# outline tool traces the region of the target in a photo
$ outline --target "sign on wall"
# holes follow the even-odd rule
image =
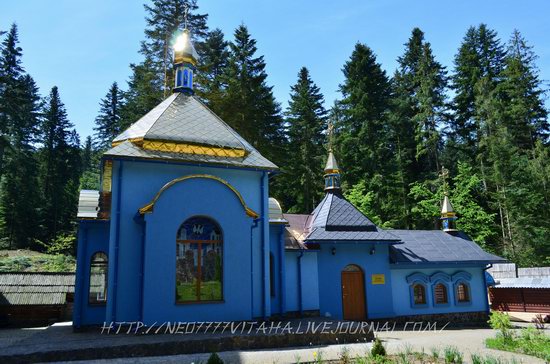
[[[371,277],[371,281],[373,285],[378,285],[385,284],[385,275],[383,274],[372,274]]]

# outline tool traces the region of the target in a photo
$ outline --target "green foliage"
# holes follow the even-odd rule
[[[42,254],[36,255],[23,255],[7,257],[0,257],[0,273],[13,272],[74,272],[76,263],[74,257],[61,254],[51,255]]]
[[[324,137],[322,133],[325,127],[327,113],[323,106],[324,100],[319,88],[312,81],[307,68],[303,67],[298,74],[298,81],[291,89],[289,106],[286,112],[287,133],[289,141],[287,151],[293,157],[288,159],[283,167],[284,174],[285,191],[282,203],[287,206],[289,212],[308,213],[312,211],[320,200],[323,189],[323,170],[322,166],[327,153],[322,147]]]
[[[512,326],[509,315],[505,313],[497,311],[491,311],[490,318],[488,322],[493,329],[499,331],[500,336],[503,340],[507,341],[511,341],[513,337]]]
[[[360,181],[345,192],[345,197],[356,207],[372,221],[376,224],[382,227],[389,227],[387,222],[381,221],[383,220],[379,216],[375,214],[374,200],[376,197],[374,191],[367,191],[365,181]]]
[[[486,340],[486,344],[489,348],[501,350],[521,353],[534,356],[542,359],[546,361],[550,361],[550,337],[543,331],[530,327],[522,329],[521,333],[518,337],[510,336],[507,338],[501,334],[494,338],[490,338]]]
[[[46,245],[46,253],[51,254],[74,255],[76,243],[76,236],[73,234],[60,234],[54,238],[50,244]]]
[[[349,348],[345,347],[343,347],[340,352],[339,355],[339,359],[341,364],[350,364],[352,363],[352,359],[350,353]]]
[[[463,355],[456,347],[448,346],[443,349],[444,359],[446,364],[462,364],[463,362]]]
[[[100,110],[98,115],[95,120],[95,124],[94,131],[96,132],[95,136],[96,147],[100,150],[104,150],[110,147],[113,140],[121,131],[121,110],[123,106],[123,94],[116,82],[114,82],[106,95],[100,102]]]
[[[386,350],[384,346],[379,338],[376,338],[371,349],[371,354],[373,357],[382,356],[382,357],[386,356]]]
[[[207,364],[223,364],[224,362],[219,356],[217,353],[213,352],[209,357]]]

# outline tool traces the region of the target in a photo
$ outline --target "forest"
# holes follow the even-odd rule
[[[501,255],[521,266],[550,265],[550,138],[545,86],[538,73],[536,52],[518,30],[503,36],[484,23],[466,29],[452,64],[441,65],[422,29],[412,29],[392,74],[387,73],[368,44],[358,42],[342,68],[344,80],[339,86],[340,98],[329,107],[306,67],[286,72],[297,72],[296,83],[290,88],[288,105],[285,109],[275,98],[268,81],[264,57],[258,53],[257,41],[243,23],[230,36],[208,25],[208,14],[202,13],[196,0],[153,0],[145,5],[146,26],[140,48],[142,62],[131,64],[127,85],[112,84],[99,102],[93,135],[80,138],[62,102],[63,89],[41,90],[25,68],[16,24],[0,31],[0,249],[29,249],[50,253],[75,254],[77,198],[80,189],[99,189],[99,162],[114,137],[170,95],[173,77],[171,59],[165,55],[170,42],[165,34],[174,34],[183,27],[185,6],[189,8],[188,23],[200,56],[195,94],[265,156],[281,167],[281,173],[270,179],[270,194],[281,202],[284,212],[310,213],[323,196],[323,168],[327,152],[327,123],[334,125],[334,151],[341,166],[344,195],[377,224],[385,228],[439,229],[439,210],[444,193],[448,194],[458,215],[457,226],[488,251]]]

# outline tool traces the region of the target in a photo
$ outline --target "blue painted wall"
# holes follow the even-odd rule
[[[270,283],[273,284],[274,296],[270,296],[271,310],[271,314],[280,314],[282,311],[282,280],[284,279],[282,270],[281,251],[281,244],[285,243],[280,239],[285,227],[283,224],[270,224],[270,230],[269,241],[270,253],[273,258],[273,276]]]
[[[109,248],[109,221],[98,221],[84,220],[79,223],[77,254],[77,267],[75,285],[75,298],[73,314],[73,326],[78,327],[85,325],[103,324],[105,319],[106,305],[90,305],[88,302],[88,297],[90,278],[90,265],[92,257],[96,252],[103,252],[108,254]]]
[[[436,267],[438,268],[420,269],[409,268],[407,269],[392,269],[393,304],[396,316],[401,316],[458,312],[470,312],[483,311],[487,310],[487,290],[484,282],[483,267],[456,267],[450,268]],[[470,273],[472,278],[469,282],[471,292],[471,304],[461,305],[456,305],[454,298],[454,289],[452,283],[448,284],[449,305],[438,306],[434,305],[431,283],[427,283],[427,301],[428,303],[426,307],[411,307],[410,289],[406,277],[414,273],[419,272],[430,276],[437,272],[442,272],[451,275],[460,271],[464,271]]]
[[[300,284],[298,270],[300,251],[285,251],[285,304],[286,312],[299,312],[301,308],[303,311],[314,310],[319,310],[319,289],[317,251],[307,251],[302,255],[301,262],[302,266],[301,273],[301,289],[302,307],[300,307]]]
[[[392,285],[388,253],[388,245],[384,244],[346,243],[338,243],[336,244],[321,244],[321,249],[318,254],[318,278],[321,289],[319,293],[320,311],[321,316],[328,316],[339,319],[343,318],[341,279],[341,273],[345,266],[352,264],[358,265],[364,271],[366,299],[367,305],[366,310],[368,319],[392,317],[393,311],[389,302],[392,302]],[[385,285],[372,285],[371,274],[385,274]],[[371,256],[370,251],[375,245],[375,253]],[[335,254],[332,256],[332,247],[336,248]]]
[[[181,176],[193,174],[210,174],[226,180],[240,192],[249,207],[259,213],[267,209],[267,186],[262,187],[262,172],[257,171],[183,165],[176,164],[129,161],[114,161],[113,166],[111,228],[110,226],[109,298],[107,308],[107,321],[133,321],[160,316],[147,310],[156,310],[151,304],[151,297],[144,297],[144,311],[140,310],[142,249],[142,238],[143,228],[133,220],[139,208],[149,203],[161,188],[170,181]],[[156,234],[172,238],[161,243],[164,248],[169,246],[167,253],[174,257],[167,261],[168,255],[156,257],[164,259],[157,262],[155,277],[165,282],[175,280],[175,235],[177,228],[189,214],[206,213],[216,219],[224,219],[234,215],[235,223],[242,216],[246,216],[246,224],[241,221],[233,227],[228,229],[228,220],[218,221],[226,233],[233,230],[239,234],[239,244],[250,244],[250,239],[252,219],[244,214],[242,206],[233,204],[236,199],[231,191],[215,182],[202,179],[183,182],[166,191],[159,201],[161,207],[155,207],[155,212],[147,217],[147,250],[158,241]],[[262,250],[262,232],[268,237],[268,226],[264,223],[265,216],[252,231],[253,242],[253,290],[254,294],[253,311],[254,318],[262,316],[266,308],[261,293],[264,287],[261,272],[265,268],[262,262],[262,258],[268,257],[268,248]],[[250,260],[236,255],[236,263],[249,266],[247,275],[251,277]],[[146,270],[144,278],[149,283],[144,285],[146,289],[160,283],[149,279]],[[152,262],[158,252],[154,251],[144,261]],[[175,294],[175,283],[172,282],[168,293]],[[251,291],[249,287],[240,289],[245,293]],[[173,194],[172,188],[178,190],[181,194]],[[206,211],[204,203],[213,207]],[[178,216],[176,231],[172,230]],[[117,219],[121,222],[118,231],[116,223]],[[208,191],[212,186],[218,193]],[[229,251],[224,258],[232,257]],[[164,223],[164,230],[157,227]],[[174,305],[172,298],[169,304]],[[247,245],[247,252],[251,248]],[[180,213],[175,215],[177,209]]]

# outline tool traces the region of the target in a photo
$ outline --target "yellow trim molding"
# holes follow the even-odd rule
[[[229,148],[209,146],[205,146],[186,143],[181,143],[158,140],[148,140],[140,138],[127,139],[143,149],[164,152],[190,154],[221,157],[242,158],[246,156],[247,152],[246,150],[238,148]],[[112,146],[114,147],[122,143],[123,141],[112,142]]]
[[[236,196],[239,200],[244,209],[247,216],[254,218],[258,218],[259,214],[254,211],[247,206],[242,196],[238,190],[226,181],[218,177],[212,175],[202,174],[197,174],[193,175],[190,175],[177,178],[171,181],[166,184],[159,190],[150,203],[149,203],[138,210],[140,214],[152,213],[154,208],[155,204],[160,197],[162,193],[177,183],[192,179],[201,178],[214,180],[222,184],[230,189]]]

